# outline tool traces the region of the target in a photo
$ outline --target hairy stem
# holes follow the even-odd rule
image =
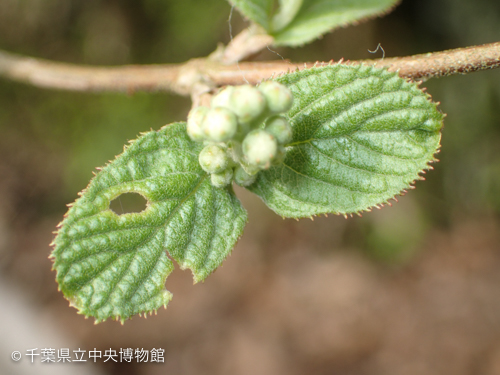
[[[146,65],[131,65],[115,67],[97,67],[76,65],[37,59],[0,51],[0,75],[6,78],[40,87],[68,90],[93,92],[100,91],[125,92],[146,91],[168,91],[184,95],[190,95],[200,86],[213,88],[229,84],[234,85],[246,83],[256,84],[264,79],[289,71],[317,66],[327,65],[334,62],[316,63],[293,63],[286,61],[262,62],[245,62],[234,65],[225,65],[213,58],[201,59],[194,59],[182,64]],[[467,73],[500,67],[500,42],[485,45],[405,57],[388,58],[376,60],[350,61],[349,64],[373,64],[378,67],[386,67],[392,71],[399,71],[399,76],[411,79],[425,79]]]

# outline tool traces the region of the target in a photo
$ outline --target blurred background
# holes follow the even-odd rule
[[[98,325],[77,314],[58,290],[48,257],[55,227],[96,169],[121,152],[125,143],[142,132],[185,119],[190,107],[189,99],[162,93],[90,94],[44,90],[0,79],[0,373],[7,374],[157,374],[235,374],[431,375],[500,374],[500,70],[430,80],[424,84],[446,114],[439,163],[398,204],[351,219],[333,216],[307,220],[281,220],[256,197],[241,189],[236,190],[249,212],[249,223],[231,256],[204,283],[193,286],[190,273],[175,270],[165,285],[175,295],[168,308],[147,319],[136,317],[122,325],[112,320]],[[181,62],[211,53],[219,42],[228,43],[230,6],[223,0],[0,0],[0,49],[70,63],[103,65]],[[371,53],[380,42],[387,57],[406,55],[500,41],[500,3],[489,0],[404,0],[390,15],[358,25],[338,30],[300,49],[275,49],[283,57],[296,61],[379,58],[382,52]],[[165,363],[84,363],[67,365],[30,363],[25,350],[36,348],[117,350],[125,348],[165,349]],[[235,11],[231,21],[234,35],[247,25]],[[257,59],[279,59],[278,55],[266,50]],[[14,349],[24,354],[18,363],[10,359]]]

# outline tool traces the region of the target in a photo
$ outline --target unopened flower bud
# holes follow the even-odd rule
[[[245,138],[242,144],[242,149],[247,162],[251,165],[255,165],[261,169],[268,169],[276,156],[278,149],[278,145],[275,137],[266,131],[261,129],[257,129],[250,132]]]
[[[187,134],[193,141],[200,142],[207,138],[202,130],[201,125],[209,108],[203,106],[199,106],[191,110],[188,115],[187,124]]]
[[[240,164],[247,174],[252,175],[252,176],[255,175],[263,169],[254,164],[251,164],[245,160],[247,159],[245,157],[241,162]]]
[[[237,167],[234,173],[234,179],[237,184],[245,187],[250,185],[254,183],[257,177],[257,173],[252,175],[247,173],[243,167],[239,166],[240,167]]]
[[[236,86],[231,94],[230,100],[231,110],[237,115],[238,119],[241,123],[249,123],[262,115],[266,107],[266,101],[264,95],[256,88],[250,85]]]
[[[216,107],[208,110],[201,125],[201,129],[209,140],[215,142],[224,142],[230,140],[236,132],[237,128],[237,119],[234,113],[226,108]]]
[[[268,108],[274,114],[287,112],[291,107],[293,103],[293,97],[292,93],[289,88],[284,85],[274,81],[266,81],[259,85],[258,90],[263,93],[266,99]]]
[[[222,173],[217,173],[211,174],[211,182],[213,186],[220,188],[222,188],[226,186],[231,183],[233,175],[233,170],[232,168],[228,168],[221,172]]]
[[[223,171],[227,168],[229,163],[229,159],[226,150],[222,147],[216,144],[212,144],[204,147],[199,155],[199,162],[202,169],[208,173],[219,173]]]
[[[242,148],[241,142],[239,142],[235,140],[231,140],[228,144],[228,148],[227,152],[230,157],[234,163],[240,163],[243,157]]]
[[[235,88],[234,86],[227,86],[222,90],[218,93],[212,97],[211,103],[211,107],[213,108],[218,107],[222,107],[227,109],[231,109],[230,100],[232,94]]]
[[[266,124],[265,130],[274,136],[280,145],[284,145],[292,141],[292,129],[289,123],[284,117],[280,116],[270,117]]]

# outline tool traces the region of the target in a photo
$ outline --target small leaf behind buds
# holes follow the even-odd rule
[[[399,0],[350,0],[346,1],[332,0],[278,0],[279,7],[276,9],[274,0],[227,0],[232,4],[245,16],[265,29],[267,33],[273,37],[275,45],[298,46],[309,42],[334,29],[351,24],[386,13],[397,4]]]

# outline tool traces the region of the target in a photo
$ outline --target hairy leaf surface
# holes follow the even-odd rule
[[[98,322],[111,317],[123,320],[135,314],[155,311],[169,302],[171,295],[164,287],[166,278],[173,269],[172,258],[183,268],[192,270],[195,281],[203,280],[219,266],[232,249],[241,234],[246,221],[246,212],[230,189],[219,189],[212,186],[209,177],[199,166],[198,154],[202,145],[193,143],[186,135],[185,124],[178,123],[142,135],[119,156],[99,172],[69,210],[54,241],[55,248],[52,255],[60,289],[75,307],[83,314],[95,317]],[[109,207],[111,201],[122,194],[132,192],[142,194],[148,201],[146,209],[142,212],[117,215]]]
[[[260,173],[256,182],[248,188],[261,197],[272,210],[285,217],[306,217],[323,213],[334,213],[343,214],[356,213],[386,202],[409,187],[433,159],[439,146],[443,115],[430,100],[429,96],[420,90],[417,86],[384,69],[360,65],[354,66],[338,64],[330,66],[310,69],[285,75],[277,79],[292,90],[294,97],[293,107],[287,114],[293,129],[293,140],[287,147],[287,154],[283,164]]]

